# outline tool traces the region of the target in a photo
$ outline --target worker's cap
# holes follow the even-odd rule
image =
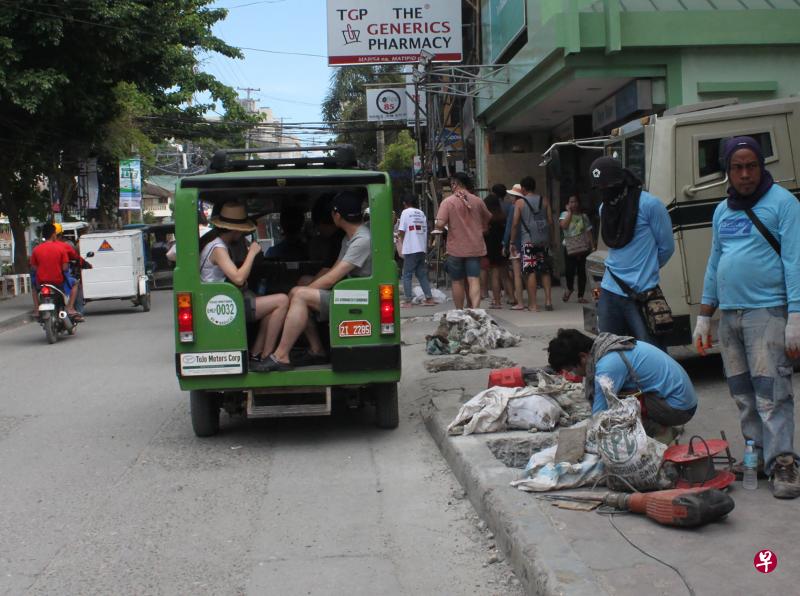
[[[618,160],[611,157],[600,157],[593,161],[590,168],[590,174],[593,188],[606,188],[620,186],[625,184],[626,180],[625,172],[622,163]]]
[[[355,222],[362,220],[362,198],[357,194],[351,191],[343,191],[336,195],[333,200],[332,207],[333,212],[338,213],[347,221]]]
[[[61,224],[61,223],[56,222],[52,225],[54,225],[55,231],[57,235],[61,235],[63,232],[63,227]]]

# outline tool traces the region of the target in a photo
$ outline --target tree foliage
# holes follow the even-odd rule
[[[247,120],[233,90],[199,69],[198,56],[205,52],[216,52],[231,58],[241,58],[240,52],[212,34],[212,26],[225,17],[227,11],[211,7],[213,0],[30,0],[0,2],[0,145],[4,154],[14,156],[0,163],[0,211],[9,213],[18,227],[31,211],[30,189],[37,187],[33,179],[45,174],[52,188],[68,200],[79,160],[93,155],[110,162],[135,151],[147,154],[153,141],[199,126],[204,113],[221,105],[231,120]],[[205,93],[212,99],[204,103],[192,103],[192,98]]]
[[[335,69],[331,76],[329,89],[322,105],[323,120],[334,128],[336,142],[352,144],[355,148],[359,160],[373,165],[377,163],[377,146],[376,137],[377,123],[367,123],[366,89],[368,84],[380,83],[388,85],[402,83],[402,75],[392,74],[392,67],[384,65],[375,66],[345,66]],[[393,140],[396,133],[390,130],[387,134],[387,143]]]

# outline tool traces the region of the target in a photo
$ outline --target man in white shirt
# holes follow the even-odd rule
[[[402,278],[405,299],[400,307],[406,308],[411,306],[413,297],[412,286],[412,277],[416,275],[426,299],[422,304],[426,306],[432,306],[436,304],[433,299],[428,277],[428,268],[426,258],[428,243],[428,226],[425,214],[417,208],[415,198],[410,195],[406,195],[403,200],[404,209],[401,215],[398,227],[398,231],[402,244],[403,269]]]

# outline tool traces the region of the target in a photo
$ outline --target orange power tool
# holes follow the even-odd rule
[[[643,514],[647,517],[663,525],[688,528],[701,526],[719,520],[734,509],[734,501],[730,496],[721,490],[709,488],[691,488],[656,491],[645,493],[622,493],[612,492],[589,494],[574,493],[570,495],[548,495],[543,498],[550,500],[558,500],[599,503],[620,510]]]

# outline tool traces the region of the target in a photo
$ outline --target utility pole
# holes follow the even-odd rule
[[[237,87],[237,90],[246,91],[246,108],[249,113],[256,113],[257,110],[255,108],[254,103],[251,97],[251,92],[260,92],[260,88],[243,87]],[[245,141],[246,149],[250,149],[250,129],[248,129],[245,136]]]
[[[377,159],[378,163],[380,163],[384,160],[385,154],[385,132],[383,128],[379,126],[376,130]]]

